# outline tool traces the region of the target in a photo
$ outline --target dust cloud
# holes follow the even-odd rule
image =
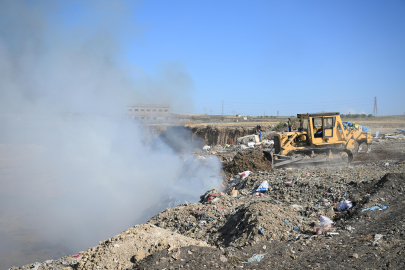
[[[144,220],[144,214],[162,199],[172,196],[178,201],[194,201],[207,190],[219,186],[221,163],[215,158],[205,160],[204,164],[186,155],[179,156],[178,147],[190,150],[198,146],[185,139],[187,134],[183,132],[178,136],[171,134],[164,139],[157,138],[144,138],[151,135],[142,132],[142,126],[125,118],[125,106],[129,103],[170,103],[172,111],[181,112],[181,104],[190,104],[190,94],[193,90],[193,80],[179,63],[161,65],[157,76],[149,76],[142,68],[124,60],[121,41],[135,40],[142,37],[140,26],[130,27],[137,4],[132,2],[130,7],[119,1],[69,2],[70,6],[58,1],[0,1],[0,96],[0,268],[5,269],[12,266],[52,259],[84,250]]]

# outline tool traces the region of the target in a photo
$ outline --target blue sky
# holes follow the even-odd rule
[[[152,1],[119,1],[120,5],[114,5],[107,1],[62,1],[56,2],[24,1],[36,6],[45,13],[51,35],[46,35],[47,40],[57,35],[64,37],[65,44],[73,46],[87,39],[95,39],[100,46],[100,59],[108,46],[115,47],[112,59],[133,82],[137,91],[143,93],[127,103],[159,101],[172,103],[173,112],[190,113],[203,113],[205,107],[207,113],[222,114],[222,100],[225,114],[265,115],[291,115],[313,111],[339,111],[343,113],[373,113],[374,97],[377,97],[379,114],[404,114],[405,88],[405,1],[196,1]],[[108,32],[109,39],[93,35],[101,30]],[[89,50],[97,56],[99,46],[93,46]],[[167,72],[168,68],[174,66],[176,71]]]
[[[367,113],[373,113],[374,96],[378,97],[378,109],[384,114],[404,114],[405,96],[405,1],[399,1],[144,1],[137,13],[138,20],[147,29],[142,42],[129,50],[128,56],[152,73],[161,61],[180,61],[193,78],[195,86],[194,98],[195,112],[203,113],[203,108],[207,108],[207,112],[221,113],[223,99],[226,113],[259,114],[275,115],[279,111],[282,116],[316,110]]]

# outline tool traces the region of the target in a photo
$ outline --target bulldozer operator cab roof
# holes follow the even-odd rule
[[[340,115],[340,113],[338,112],[321,112],[319,113],[311,113],[301,114],[297,114],[297,118],[301,118],[318,117],[327,116]]]

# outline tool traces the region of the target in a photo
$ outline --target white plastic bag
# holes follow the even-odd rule
[[[248,147],[253,148],[254,148],[255,144],[255,142],[248,142],[247,146],[248,144]]]
[[[321,224],[325,225],[330,224],[330,227],[334,222],[325,216],[321,215],[320,218],[320,220]]]
[[[268,183],[266,179],[265,182],[264,180],[256,190],[256,192],[264,192],[268,190]]]
[[[346,201],[342,201],[337,204],[337,208],[339,212],[341,212],[348,209],[352,208],[353,205],[351,201],[345,200]]]
[[[208,151],[210,150],[210,146],[206,145],[203,147],[203,150]]]
[[[238,173],[239,177],[240,175],[241,180],[243,180],[247,177],[248,177],[250,173],[253,173],[250,171],[245,171],[241,173]]]

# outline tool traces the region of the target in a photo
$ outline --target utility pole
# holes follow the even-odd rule
[[[376,117],[378,117],[378,113],[377,102],[377,97],[374,97],[374,104],[373,115]]]
[[[222,100],[222,116],[224,116],[224,100]]]
[[[265,110],[264,112],[264,118],[265,116]]]
[[[279,117],[279,111],[277,111],[277,117]]]
[[[206,115],[206,108],[204,108],[204,115]]]
[[[212,116],[212,110],[211,108],[210,113]]]

